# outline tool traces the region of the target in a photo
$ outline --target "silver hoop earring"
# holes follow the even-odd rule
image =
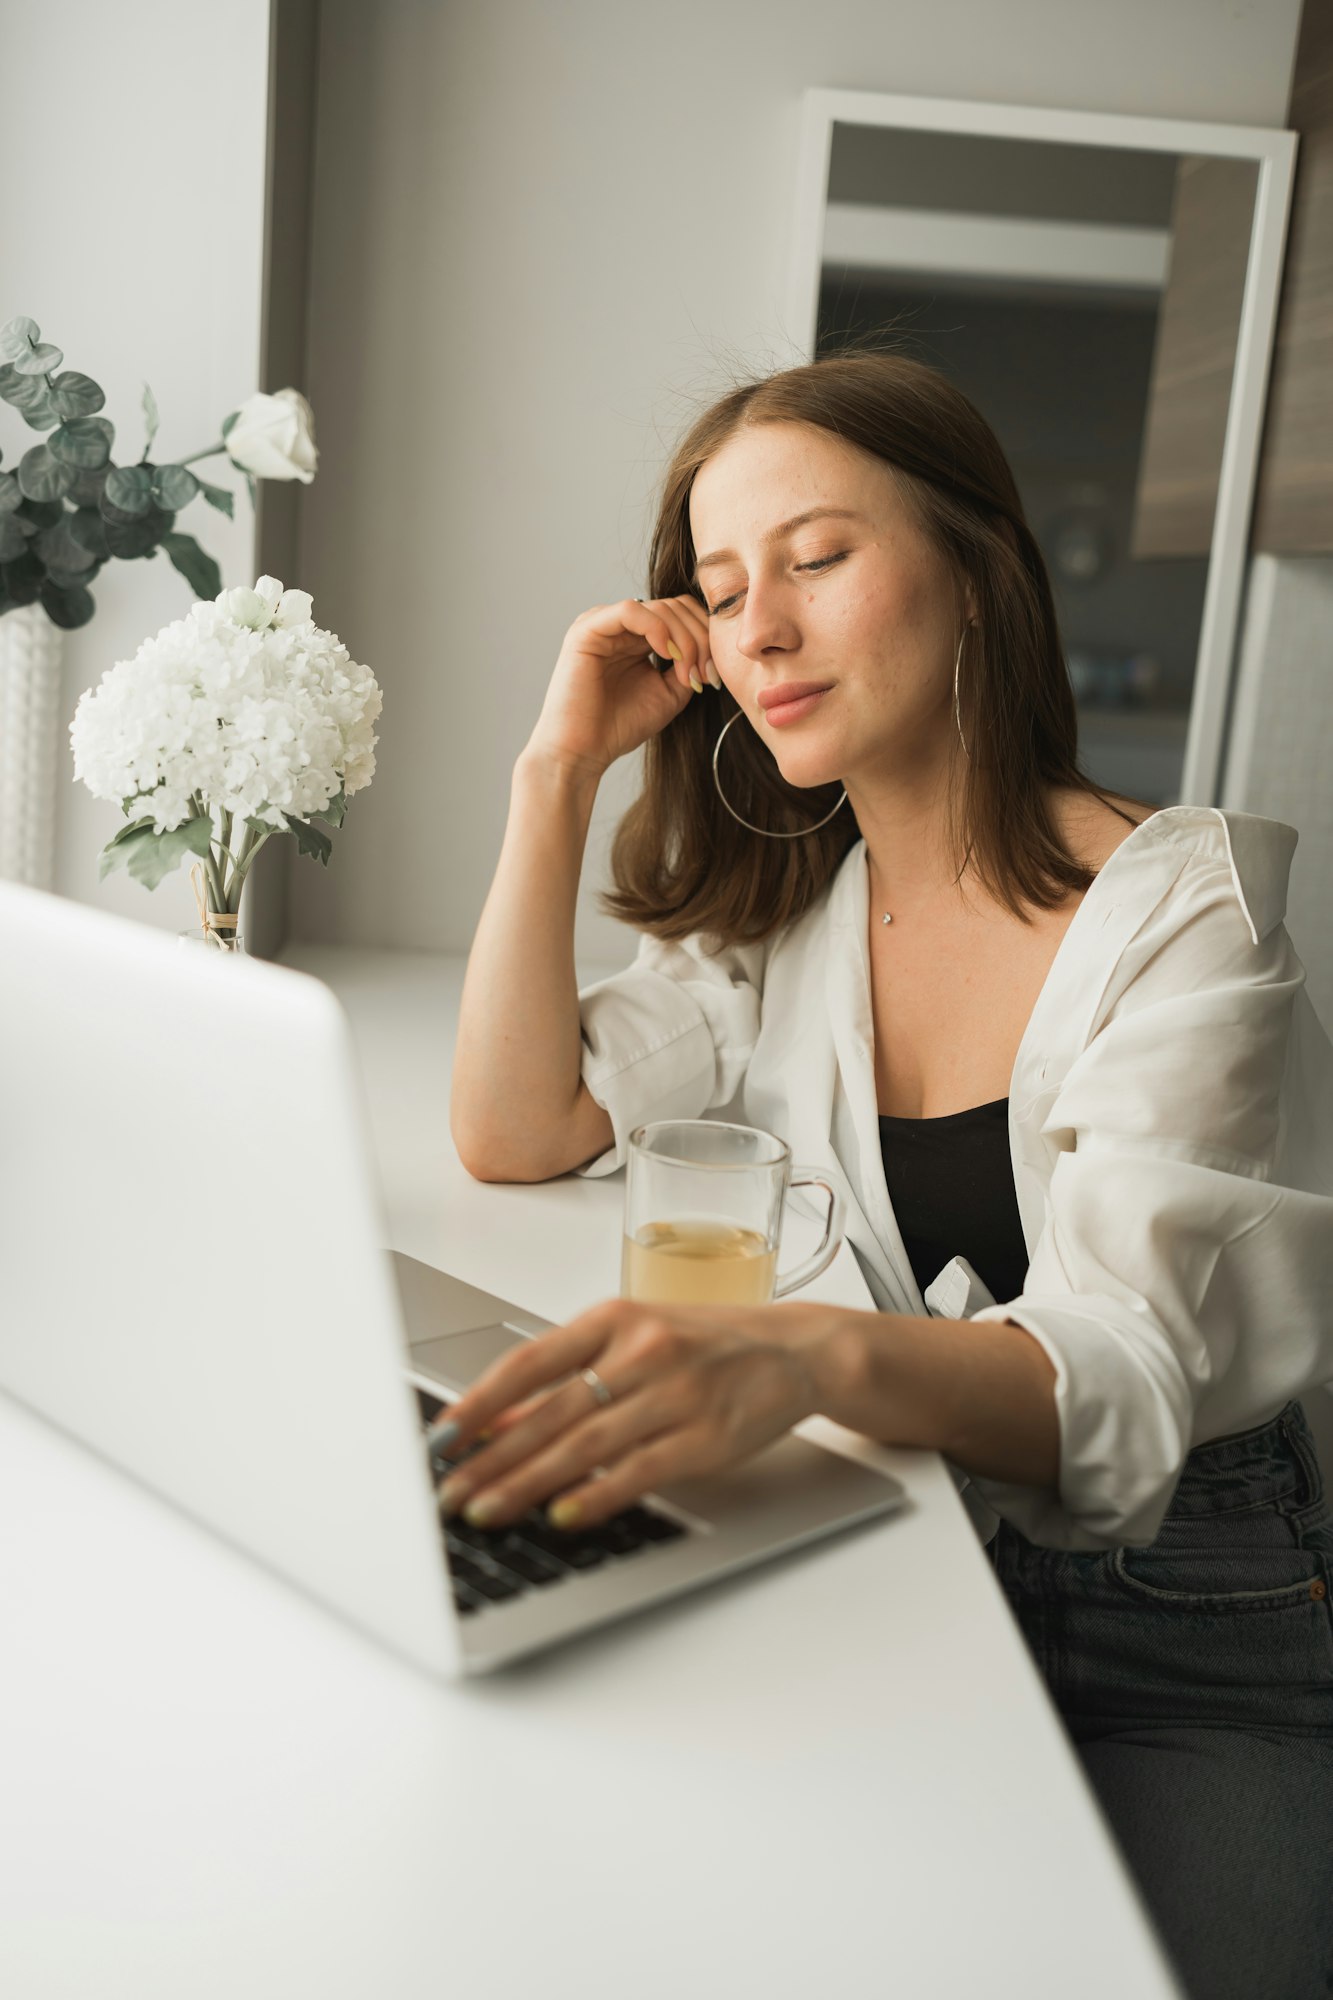
[[[741,824],[765,837],[784,838],[795,838],[814,831],[828,822],[847,800],[847,793],[844,786],[840,799],[825,817],[808,828],[791,833],[775,833],[754,826],[739,815],[730,805],[722,789],[718,772],[718,758],[722,742],[727,732],[744,714],[739,707],[736,713],[724,724],[717,737],[712,758],[714,781],[718,794],[727,810]]]
[[[722,788],[718,771],[718,759],[722,742],[728,730],[741,718],[743,712],[740,708],[724,725],[717,736],[712,759],[715,786],[724,806],[739,823],[764,837],[781,838],[795,838],[810,833],[827,824],[846,801],[848,796],[845,786],[839,800],[831,811],[810,827],[791,833],[776,833],[759,828],[744,820],[730,805]],[[962,729],[959,702],[959,673],[965,629],[960,635],[956,656],[954,690],[956,723],[965,754],[971,757]]]
[[[959,703],[959,673],[962,651],[967,625],[960,634],[956,656],[954,686],[955,712],[956,724],[960,740],[965,754],[970,758],[970,752],[963,733]]]

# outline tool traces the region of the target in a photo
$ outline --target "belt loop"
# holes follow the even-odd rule
[[[1292,1399],[1279,1415],[1279,1427],[1300,1472],[1301,1488],[1297,1503],[1290,1511],[1293,1520],[1302,1521],[1310,1514],[1323,1511],[1324,1492],[1321,1468],[1309,1438],[1308,1428],[1299,1399]]]

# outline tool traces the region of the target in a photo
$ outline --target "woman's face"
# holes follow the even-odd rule
[[[697,472],[689,501],[699,586],[709,613],[710,653],[721,677],[791,783],[805,788],[839,779],[851,788],[858,773],[922,772],[952,754],[954,661],[960,628],[950,573],[908,513],[885,463],[813,425],[766,423],[733,435]],[[770,722],[760,694],[797,682],[824,685],[830,690],[793,720]],[[843,511],[778,533],[794,516],[832,507]]]

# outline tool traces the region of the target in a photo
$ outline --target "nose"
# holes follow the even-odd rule
[[[739,654],[760,663],[773,650],[790,651],[799,646],[799,632],[784,601],[780,586],[768,586],[752,580],[747,589],[745,599],[736,621],[736,644]]]

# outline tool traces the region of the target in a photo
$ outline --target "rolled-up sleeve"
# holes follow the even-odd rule
[[[1079,1549],[1148,1544],[1160,1529],[1201,1416],[1210,1437],[1244,1425],[1226,1421],[1228,1410],[1270,1411],[1333,1371],[1333,1051],[1303,988],[1305,972],[1281,923],[1255,942],[1225,868],[1204,862],[1193,873],[1180,915],[1140,946],[1138,968],[1066,1075],[1040,1129],[1056,1150],[1045,1221],[1020,1296],[975,1312],[975,1321],[1013,1321],[1036,1338],[1053,1365],[1061,1442],[1058,1492],[973,1477],[988,1504],[1039,1545]]]
[[[610,1174],[626,1162],[628,1135],[638,1124],[664,1118],[695,1118],[730,1105],[741,1088],[759,1032],[767,943],[731,945],[710,953],[702,935],[667,943],[644,933],[634,962],[624,971],[579,990],[582,1049],[581,1076],[592,1096],[611,1116],[614,1146],[573,1171],[586,1178]]]

